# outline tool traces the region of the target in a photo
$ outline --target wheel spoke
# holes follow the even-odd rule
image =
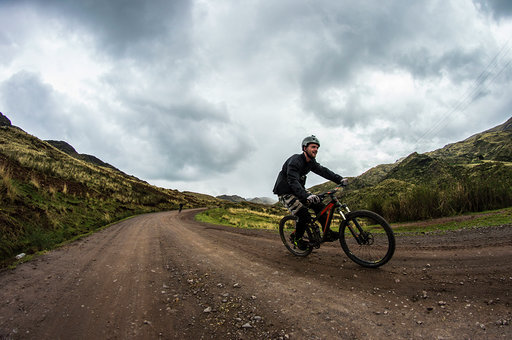
[[[362,266],[373,267],[377,267],[387,262],[393,254],[395,246],[393,234],[390,227],[384,219],[375,213],[364,211],[357,211],[347,215],[347,223],[340,237],[340,242],[344,250],[351,259]]]

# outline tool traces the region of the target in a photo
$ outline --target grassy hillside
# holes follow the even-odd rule
[[[0,259],[4,265],[15,255],[22,252],[29,254],[46,249],[92,231],[107,224],[135,214],[172,209],[176,209],[181,202],[187,207],[197,207],[217,204],[218,200],[210,196],[159,188],[125,174],[109,166],[99,166],[87,161],[75,158],[14,126],[5,125],[0,127]]]
[[[402,221],[423,219],[454,215],[469,212],[475,212],[512,206],[512,119],[494,128],[472,136],[463,141],[447,145],[441,149],[423,154],[414,153],[396,163],[380,165],[369,170],[360,176],[351,180],[351,186],[345,191],[343,199],[352,206],[376,211],[392,221]],[[312,192],[321,192],[333,187],[333,183],[328,182],[311,188]]]
[[[472,163],[476,163],[487,160],[506,162],[512,162],[512,118],[506,122],[496,127],[470,137],[463,141],[447,145],[445,147],[426,154],[432,157],[441,159],[456,163],[461,163],[465,164]]]

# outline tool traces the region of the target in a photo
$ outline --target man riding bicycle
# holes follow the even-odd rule
[[[307,225],[311,222],[311,216],[309,212],[308,207],[313,209],[317,215],[324,207],[318,196],[313,194],[305,189],[306,175],[311,171],[321,176],[338,184],[346,185],[348,180],[316,162],[316,157],[320,144],[319,140],[313,135],[305,138],[302,142],[302,153],[293,155],[287,159],[280,171],[273,190],[274,194],[278,195],[281,203],[294,215],[298,217],[296,226],[296,230],[292,237],[294,238],[293,242],[300,250],[305,250],[308,245],[302,238]],[[319,220],[322,225],[326,222],[324,218]]]

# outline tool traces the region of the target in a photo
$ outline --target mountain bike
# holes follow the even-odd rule
[[[395,250],[395,240],[393,231],[387,221],[375,212],[364,210],[351,211],[347,205],[340,202],[335,195],[342,187],[338,187],[318,195],[322,201],[326,198],[330,199],[323,210],[315,217],[311,221],[307,226],[302,240],[306,242],[307,246],[303,251],[294,244],[294,234],[298,216],[289,215],[282,218],[279,224],[279,231],[282,241],[286,247],[293,255],[304,257],[309,255],[314,249],[318,249],[323,242],[333,242],[338,239],[343,250],[350,259],[363,267],[374,268],[382,266],[392,258]],[[331,225],[337,212],[336,220],[340,220],[339,233],[331,230]],[[321,229],[319,220],[321,216],[326,216],[324,224]]]

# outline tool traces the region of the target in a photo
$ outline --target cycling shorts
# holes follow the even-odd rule
[[[287,208],[290,213],[294,215],[300,210],[305,207],[300,201],[297,197],[291,194],[287,194],[279,196],[279,201]]]

